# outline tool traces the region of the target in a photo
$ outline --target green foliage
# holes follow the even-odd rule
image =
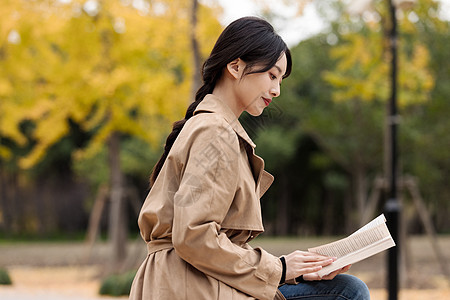
[[[121,160],[121,164],[123,167],[123,172],[130,177],[134,177],[143,179],[147,180],[153,167],[162,154],[162,147],[149,146],[146,142],[140,139],[132,137],[129,137],[123,141],[122,146]]]
[[[280,103],[284,108],[286,116],[297,120],[296,125],[297,131],[310,136],[317,142],[332,160],[350,173],[357,162],[374,167],[379,164],[376,160],[381,160],[381,149],[383,129],[383,122],[385,106],[381,101],[364,102],[353,99],[341,102],[332,101],[334,91],[339,91],[339,87],[334,87],[326,82],[322,74],[335,68],[334,61],[328,54],[332,48],[326,41],[326,35],[322,35],[303,42],[296,47],[292,49],[294,64],[292,76],[285,82],[286,93],[280,97]]]
[[[12,283],[11,279],[7,270],[2,268],[0,268],[0,285],[11,285]]]
[[[450,104],[448,100],[450,93],[450,72],[450,54],[448,47],[450,40],[448,33],[450,29],[450,23],[446,22],[432,27],[427,23],[422,22],[424,26],[421,33],[418,37],[423,43],[427,44],[432,58],[430,65],[431,71],[436,79],[435,86],[431,93],[431,100],[423,105],[415,105],[408,108],[403,112],[404,116],[400,125],[402,135],[401,144],[403,163],[404,171],[417,177],[422,195],[427,202],[428,208],[434,217],[436,227],[445,232],[449,232],[450,226],[447,216],[450,212],[450,207],[448,199],[450,199],[450,191],[448,183],[448,175],[450,171],[450,136],[448,132],[450,125]]]
[[[73,168],[76,175],[80,178],[85,179],[93,186],[95,191],[102,183],[108,182],[109,178],[109,170],[107,162],[107,150],[105,146],[102,146],[94,155],[90,156],[82,157],[78,159],[73,162]]]
[[[144,140],[131,136],[123,138],[121,146],[120,162],[124,175],[129,179],[147,184],[150,173],[160,156],[162,151],[159,147],[151,146]],[[86,180],[92,186],[93,190],[97,190],[99,186],[109,180],[108,158],[106,145],[103,145],[97,153],[91,156],[82,157],[73,162],[73,168],[75,173],[78,178]],[[146,189],[146,186],[142,188]]]
[[[334,11],[334,20],[330,27],[330,31],[301,42],[298,46],[292,48],[293,68],[290,78],[284,81],[281,96],[274,103],[280,107],[281,116],[272,119],[269,125],[259,130],[256,138],[257,150],[266,160],[276,178],[275,183],[268,195],[278,200],[284,192],[283,181],[288,181],[291,212],[313,223],[323,215],[323,209],[337,203],[346,208],[343,212],[348,220],[362,212],[370,194],[374,177],[384,173],[385,136],[387,107],[390,91],[389,61],[390,57],[386,33],[390,25],[385,1],[374,1],[373,9],[360,16],[349,16],[339,1],[321,3],[325,11]],[[400,113],[402,118],[399,129],[401,167],[403,172],[417,176],[428,206],[434,215],[439,228],[443,230],[450,225],[446,220],[450,207],[447,200],[450,190],[445,182],[450,169],[449,162],[450,139],[448,134],[450,107],[448,100],[450,59],[447,49],[450,42],[448,35],[449,23],[438,19],[436,14],[438,3],[428,0],[420,0],[413,11],[399,12],[399,73],[398,92]],[[301,143],[305,137],[311,138],[321,149],[307,153],[306,144]],[[278,154],[289,168],[274,169],[269,160],[279,161]],[[302,171],[308,172],[309,182],[301,175]],[[292,142],[297,151],[290,156]],[[265,204],[266,211],[278,209]],[[286,144],[286,152],[280,149]],[[356,225],[346,224],[348,228]]]
[[[102,295],[120,296],[129,295],[131,288],[132,283],[134,278],[136,274],[136,271],[131,271],[126,273],[117,275],[112,275],[105,278],[102,283],[99,292]]]
[[[258,155],[264,157],[267,169],[271,172],[284,168],[292,160],[296,150],[298,137],[295,132],[290,132],[280,126],[274,125],[261,132],[255,140],[256,145],[257,143]]]

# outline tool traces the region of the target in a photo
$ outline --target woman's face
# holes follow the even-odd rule
[[[266,72],[249,74],[242,77],[237,86],[236,94],[238,103],[237,104],[250,114],[254,116],[258,116],[262,114],[263,110],[271,103],[272,99],[280,95],[280,87],[283,75],[285,74],[287,66],[287,61],[286,56],[283,52],[283,54],[274,66]],[[256,69],[261,66],[255,66]]]

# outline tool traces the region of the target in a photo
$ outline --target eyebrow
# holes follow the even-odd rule
[[[280,67],[276,65],[273,66],[278,70],[281,75],[282,73],[282,71]]]

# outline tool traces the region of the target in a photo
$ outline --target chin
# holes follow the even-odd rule
[[[246,110],[248,114],[249,113],[252,116],[259,116],[263,113],[264,109],[263,107],[253,107],[251,108]]]
[[[250,115],[256,117],[261,115],[263,111],[264,110],[260,110],[258,111],[247,111]]]

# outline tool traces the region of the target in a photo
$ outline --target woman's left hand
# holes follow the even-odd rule
[[[305,281],[327,280],[332,280],[336,275],[347,272],[350,269],[351,265],[347,265],[341,269],[335,271],[329,274],[322,277],[321,277],[316,273],[311,273],[305,274],[302,276]]]

